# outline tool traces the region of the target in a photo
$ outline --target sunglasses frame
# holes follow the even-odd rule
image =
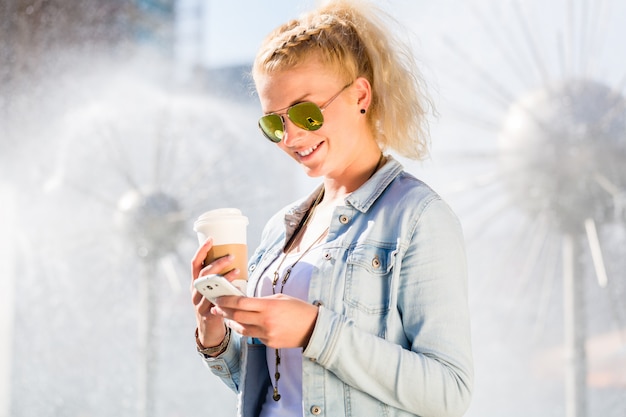
[[[275,112],[266,114],[259,118],[258,125],[259,128],[265,137],[273,143],[280,143],[283,138],[276,138],[267,133],[262,126],[262,121],[269,116],[277,116],[281,119],[283,136],[286,129],[285,120],[284,116],[286,115],[289,120],[301,129],[308,131],[314,131],[320,129],[324,123],[323,114],[324,110],[342,93],[354,83],[352,81],[344,86],[341,90],[326,101],[323,105],[319,106],[311,101],[307,101],[296,103],[284,109],[284,111],[280,113]],[[289,114],[292,109],[298,106],[302,106],[303,105],[313,105],[319,110],[323,119],[316,124],[310,123],[311,127],[294,120]]]

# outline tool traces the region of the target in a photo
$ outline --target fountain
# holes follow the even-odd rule
[[[566,4],[515,1],[509,4],[477,1],[464,4],[467,13],[459,13],[458,31],[442,30],[442,45],[434,54],[444,60],[438,67],[453,97],[447,113],[457,117],[459,128],[454,134],[456,148],[448,151],[456,158],[441,172],[454,171],[459,179],[440,188],[462,217],[468,240],[470,267],[470,298],[473,314],[477,373],[476,394],[467,416],[492,415],[540,415],[576,417],[587,415],[620,416],[624,406],[626,327],[626,312],[621,301],[625,293],[623,248],[626,236],[624,205],[626,201],[626,107],[624,95],[623,58],[612,53],[619,48],[620,31],[619,18],[626,10],[619,3],[573,1]]]
[[[595,81],[581,79],[562,82],[528,93],[511,106],[500,135],[502,172],[506,186],[513,199],[513,206],[523,209],[530,218],[544,216],[555,232],[563,236],[563,261],[566,373],[566,416],[571,417],[587,416],[586,390],[587,372],[585,348],[587,311],[584,290],[585,267],[582,261],[584,254],[581,238],[586,238],[591,253],[598,285],[603,288],[607,287],[608,279],[597,229],[603,225],[608,227],[625,222],[626,178],[626,101],[621,93]]]
[[[296,196],[293,172],[293,163],[260,135],[254,122],[259,111],[253,101],[239,102],[214,98],[202,92],[166,89],[131,64],[124,70],[103,69],[100,74],[76,75],[73,81],[92,94],[69,108],[32,135],[33,148],[25,145],[16,159],[29,161],[29,175],[15,176],[13,229],[21,231],[22,243],[14,247],[15,266],[0,266],[20,278],[14,281],[15,332],[11,356],[14,369],[8,377],[13,415],[41,415],[144,416],[204,414],[231,416],[235,398],[221,382],[211,376],[195,353],[193,312],[189,298],[189,261],[198,243],[191,224],[202,211],[220,207],[238,207],[250,217],[250,246],[257,245],[266,218]]]

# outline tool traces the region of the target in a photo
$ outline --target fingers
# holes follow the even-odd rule
[[[262,327],[249,324],[242,324],[238,322],[231,320],[224,320],[224,323],[235,332],[243,336],[256,338],[260,340],[267,345],[267,341],[268,339],[265,335],[264,329]]]
[[[204,244],[199,247],[191,261],[192,271],[192,281],[202,276],[219,273],[220,271],[227,270],[234,260],[234,256],[230,254],[213,260],[210,264],[205,265],[206,256],[212,247],[212,240],[210,237]],[[237,278],[241,272],[236,268],[223,275],[231,281]]]
[[[299,299],[280,294],[273,296],[257,298],[251,297],[225,296],[215,300],[215,306],[211,308],[211,314],[224,318],[232,329],[245,336],[258,338],[271,347],[305,347],[314,328],[318,313],[318,307]]]
[[[209,264],[203,267],[199,272],[199,276],[203,276],[211,274],[216,274],[228,267],[232,263],[234,259],[234,255],[227,255],[222,257],[215,259]]]
[[[199,297],[199,301],[195,304],[194,304],[198,315],[205,317],[215,316],[211,311],[214,306],[210,301],[206,299],[200,294]]]
[[[192,295],[192,300],[194,305],[198,305],[203,297],[195,288],[194,283],[198,278],[208,275],[217,273],[225,268],[233,262],[234,256],[230,255],[226,255],[226,256],[216,259],[210,264],[202,268],[196,274],[195,269],[196,256],[192,262],[194,270],[190,286],[190,291]],[[231,271],[225,275],[231,281],[239,275],[239,271],[235,269],[236,270]]]
[[[195,280],[206,275],[218,273],[223,270],[228,268],[232,263],[234,259],[234,255],[227,255],[214,260],[208,265],[204,265],[207,253],[212,249],[213,242],[210,237],[198,248],[191,261],[192,275],[192,279],[190,283],[190,290],[192,302],[199,315],[206,317],[211,316],[210,310],[213,304],[204,298],[202,294],[195,289],[194,284]],[[231,281],[237,278],[240,272],[237,268],[225,274],[225,277]]]
[[[215,301],[216,306],[222,309],[230,311],[240,310],[243,311],[258,312],[266,310],[269,308],[267,301],[270,297],[265,297],[259,298],[230,295],[226,296],[218,297]]]
[[[208,253],[213,245],[213,240],[210,236],[197,250],[191,261],[192,278],[195,279],[199,276],[200,272],[204,266],[204,262]]]
[[[228,324],[231,328],[239,333],[247,336],[251,334],[249,330],[253,327],[263,328],[267,325],[266,320],[266,314],[261,313],[261,309],[267,311],[267,306],[263,309],[259,307],[258,299],[249,297],[231,296],[223,296],[215,300],[216,304],[210,308],[210,313],[229,321],[232,325]]]
[[[190,291],[191,293],[191,300],[195,310],[199,315],[203,316],[207,316],[211,315],[210,309],[215,305],[205,298],[200,292],[196,290],[192,283]]]
[[[238,268],[235,268],[231,270],[223,275],[226,278],[230,281],[236,280],[239,276],[241,272],[240,271]],[[234,259],[234,257],[230,259]]]

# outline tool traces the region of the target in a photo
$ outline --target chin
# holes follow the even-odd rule
[[[322,177],[323,173],[318,169],[312,168],[310,168],[302,163],[300,163],[305,173],[308,177],[315,178]]]

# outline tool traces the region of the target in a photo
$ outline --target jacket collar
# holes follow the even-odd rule
[[[371,206],[380,196],[389,185],[403,170],[403,166],[395,159],[391,156],[386,156],[386,161],[372,176],[369,180],[347,197],[346,202],[361,212],[367,212]]]

